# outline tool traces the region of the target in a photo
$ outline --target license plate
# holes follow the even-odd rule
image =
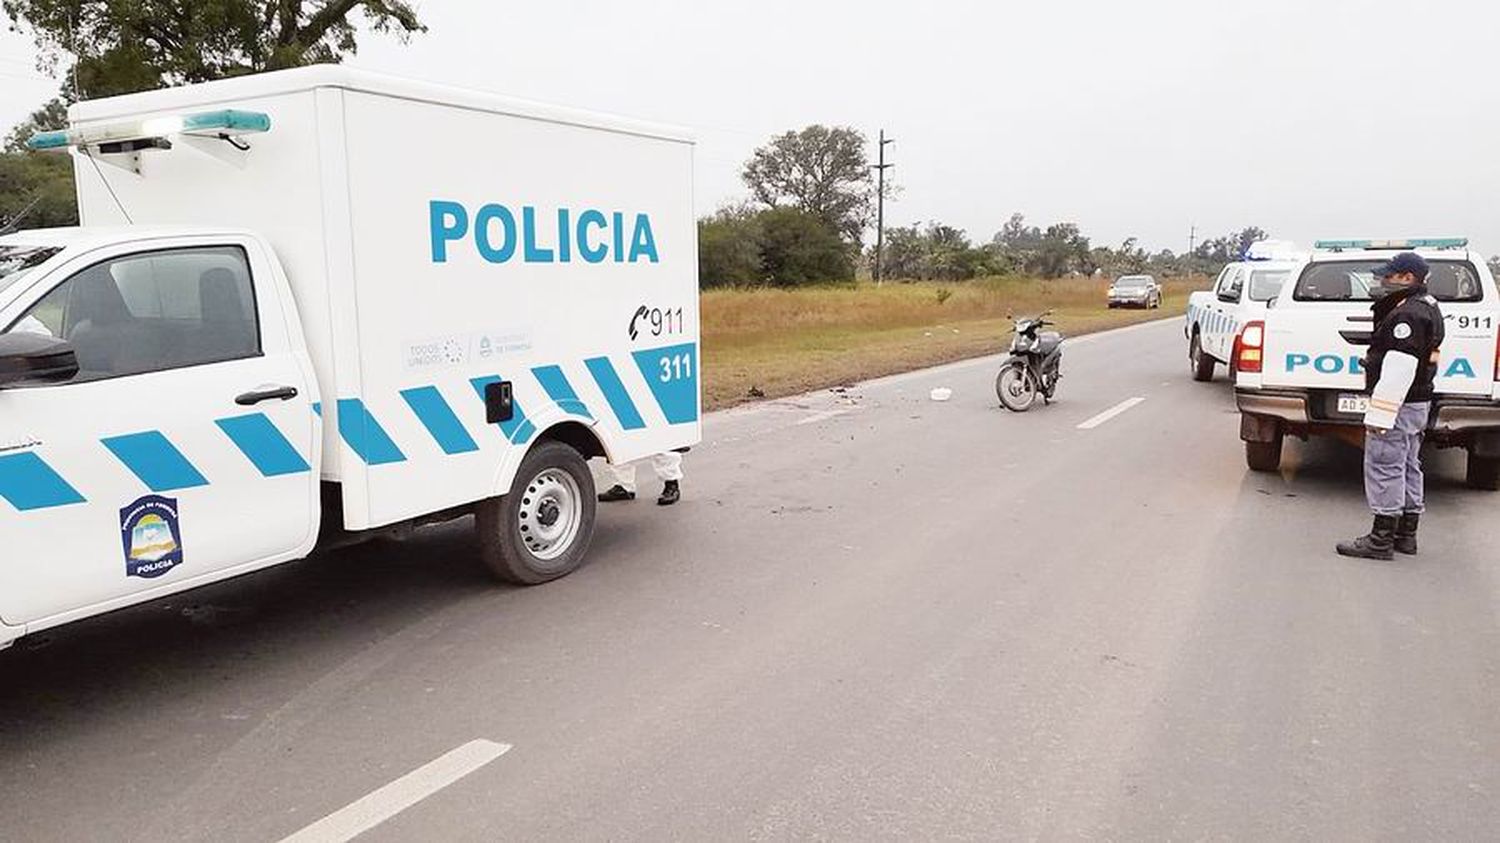
[[[1351,394],[1341,394],[1338,398],[1338,409],[1339,413],[1356,414],[1363,414],[1367,412],[1369,404],[1369,398],[1363,395]]]

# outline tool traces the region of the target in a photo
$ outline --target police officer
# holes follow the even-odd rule
[[[1424,509],[1424,478],[1419,452],[1430,411],[1440,347],[1444,338],[1444,321],[1437,302],[1427,291],[1428,264],[1416,253],[1404,252],[1377,267],[1374,275],[1380,283],[1373,309],[1375,326],[1365,366],[1367,390],[1371,393],[1365,418],[1364,481],[1367,500],[1375,518],[1370,534],[1336,545],[1339,555],[1390,561],[1396,552],[1416,554],[1419,519]]]

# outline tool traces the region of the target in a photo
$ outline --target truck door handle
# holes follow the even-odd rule
[[[235,404],[243,406],[251,406],[269,400],[289,400],[294,398],[299,394],[297,388],[290,386],[275,386],[273,387],[265,387],[238,395],[235,399]]]

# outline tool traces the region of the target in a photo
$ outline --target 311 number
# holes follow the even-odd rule
[[[692,356],[687,354],[681,354],[662,358],[660,362],[661,368],[661,382],[666,383],[681,379],[693,377],[692,370]]]

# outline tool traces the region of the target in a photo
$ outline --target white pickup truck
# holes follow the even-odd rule
[[[1319,241],[1316,251],[1296,269],[1284,289],[1260,319],[1250,321],[1241,329],[1233,348],[1237,400],[1248,466],[1257,472],[1278,470],[1284,436],[1332,435],[1358,442],[1368,401],[1364,379],[1364,359],[1372,331],[1371,290],[1378,286],[1372,271],[1396,251],[1414,250],[1430,263],[1429,292],[1440,302],[1447,333],[1439,358],[1428,440],[1441,447],[1462,447],[1468,452],[1467,481],[1472,488],[1500,489],[1500,307],[1495,282],[1481,255],[1468,249],[1464,238],[1386,241],[1355,240]]]
[[[1216,279],[1212,289],[1191,293],[1184,326],[1191,376],[1198,381],[1211,381],[1218,363],[1230,367],[1235,337],[1245,325],[1262,317],[1269,301],[1276,297],[1289,274],[1297,267],[1304,256],[1285,244],[1263,241],[1252,245],[1243,260],[1227,264]]]
[[[629,461],[689,446],[699,439],[697,256],[690,139],[669,128],[324,66],[233,79],[74,105],[69,129],[37,135],[30,146],[73,156],[83,226],[0,236],[0,648],[25,634],[305,556],[314,549],[474,514],[479,558],[500,578],[531,585],[562,576],[582,563],[593,532],[596,497],[587,457]]]

